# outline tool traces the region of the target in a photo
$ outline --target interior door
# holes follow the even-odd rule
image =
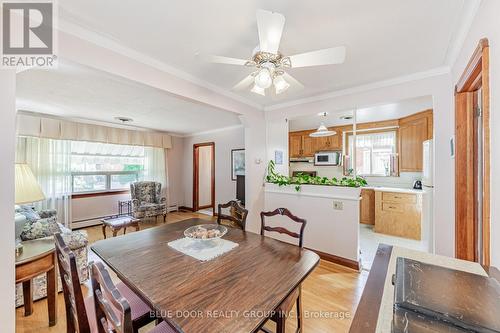
[[[473,112],[474,118],[473,122],[474,130],[474,198],[475,203],[474,212],[474,227],[475,231],[474,235],[475,239],[475,256],[477,262],[483,262],[484,258],[482,240],[483,242],[483,218],[482,214],[483,208],[483,179],[484,175],[483,162],[484,157],[483,152],[483,127],[482,104],[482,89],[479,89],[474,92],[473,105]]]
[[[193,144],[193,211],[197,211],[201,209],[212,208],[212,211],[215,211],[215,144],[213,142],[209,143]]]

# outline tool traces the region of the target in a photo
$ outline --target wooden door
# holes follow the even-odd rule
[[[332,150],[342,150],[342,129],[338,127],[335,127],[330,129],[336,132],[336,134],[327,138],[329,138],[329,149]]]
[[[399,156],[400,154],[400,171],[407,172],[418,172],[422,171],[423,165],[423,142],[428,139],[428,126],[427,117],[423,117],[415,120],[410,121],[407,123],[402,123],[399,129],[400,143]]]
[[[302,155],[302,134],[290,133],[289,136],[289,156],[292,158],[297,157],[301,157]]]
[[[319,138],[314,138],[314,144],[316,148],[316,151],[321,151],[330,150],[330,145],[329,138],[331,137],[317,137]]]

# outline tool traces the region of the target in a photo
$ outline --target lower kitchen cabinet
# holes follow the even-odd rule
[[[360,223],[372,225],[376,224],[375,223],[375,191],[372,189],[361,189],[360,216]]]
[[[421,221],[422,199],[422,194],[418,193],[406,193],[379,191],[375,190],[375,222],[374,231],[380,233],[417,240],[421,240]]]

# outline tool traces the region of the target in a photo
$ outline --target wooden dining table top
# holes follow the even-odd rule
[[[180,332],[190,333],[213,332],[256,332],[265,320],[271,316],[273,310],[312,272],[319,262],[319,256],[311,251],[267,237],[231,228],[223,238],[238,243],[238,247],[212,260],[203,262],[173,249],[167,245],[168,242],[185,237],[182,232],[190,226],[211,223],[206,220],[194,218],[96,242],[90,247],[118,276],[127,285],[133,290],[168,322]]]

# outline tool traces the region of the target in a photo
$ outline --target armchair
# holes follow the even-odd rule
[[[166,198],[161,196],[161,183],[150,181],[142,181],[140,182],[131,183],[130,188],[131,188],[132,208],[132,214],[134,218],[141,219],[148,217],[156,217],[162,215],[165,223],[166,219],[167,210],[166,203]]]

